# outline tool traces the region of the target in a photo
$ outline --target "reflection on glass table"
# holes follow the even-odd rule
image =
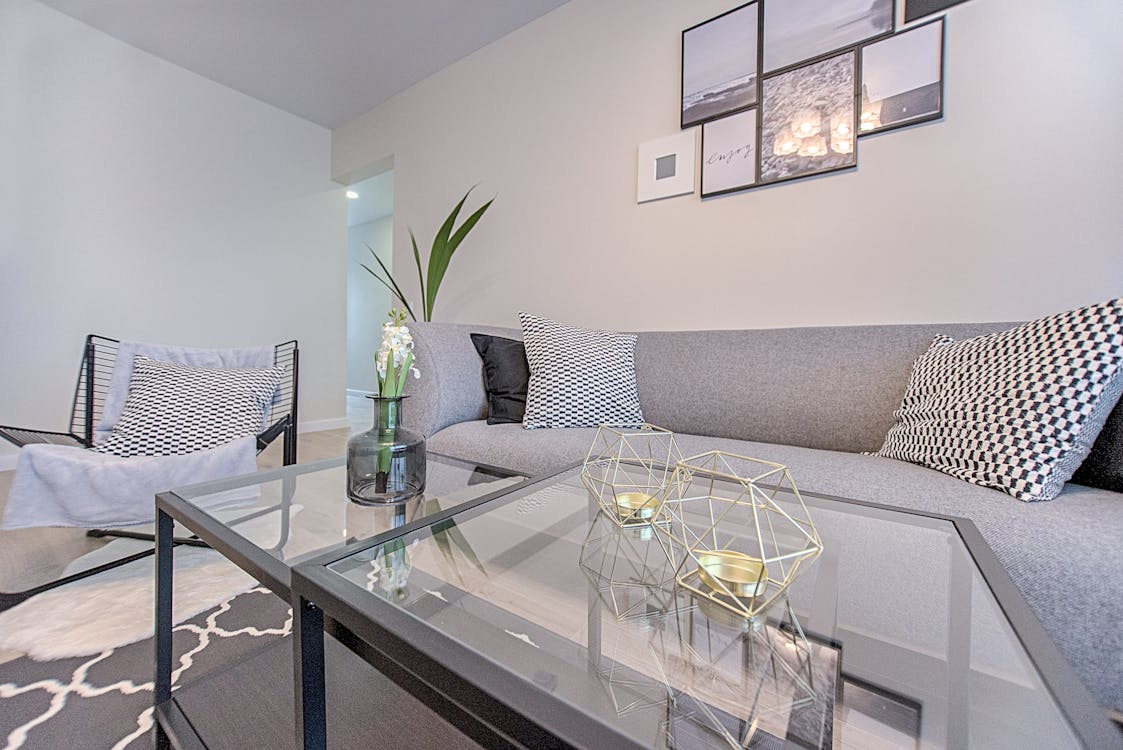
[[[601,518],[599,508],[573,470],[519,488],[430,525],[375,539],[367,549],[318,559],[297,569],[298,589],[332,621],[361,639],[375,630],[404,648],[424,636],[426,668],[464,679],[507,709],[564,743],[659,748],[765,746],[782,739],[804,747],[1080,747],[1080,741],[972,556],[992,555],[975,533],[970,550],[957,522],[803,493],[822,540],[823,552],[788,592],[791,610],[781,601],[754,622],[674,585],[674,572],[650,527],[621,528]],[[796,512],[795,498],[778,494],[777,502]],[[470,676],[456,671],[469,664],[476,670]],[[734,543],[738,530],[722,529]]]

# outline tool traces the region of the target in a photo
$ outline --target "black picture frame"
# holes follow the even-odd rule
[[[762,81],[758,146],[759,161],[756,186],[765,186],[857,168],[858,79],[858,49],[849,48],[840,52],[833,52],[808,61],[802,65],[765,76]],[[778,140],[787,131],[792,133],[795,115],[809,111],[818,115],[818,123],[812,120],[806,136],[794,138],[795,148],[787,153],[778,153]],[[810,140],[810,145],[824,149],[821,154],[800,153],[809,139],[821,139],[821,146]],[[799,99],[783,96],[789,90],[799,91]],[[847,124],[846,133],[835,129],[841,122]],[[842,138],[849,139],[848,150],[843,151]],[[840,117],[848,111],[850,118]],[[830,81],[840,76],[842,81]],[[817,88],[815,78],[821,79]]]
[[[683,129],[749,109],[757,105],[760,94],[760,58],[761,4],[756,0],[752,0],[726,12],[683,30],[680,47],[680,125]],[[721,44],[722,37],[737,38],[737,30],[743,31],[751,29],[752,47],[744,51],[743,58],[738,53],[738,44]],[[692,101],[687,107],[688,96]]]
[[[921,24],[908,27],[889,37],[862,46],[859,57],[859,85],[857,105],[860,113],[858,136],[860,138],[939,119],[944,115],[945,18],[941,16]],[[893,82],[894,94],[871,101],[868,95],[869,79],[878,74],[874,66],[890,69],[897,79]],[[902,63],[894,63],[894,57],[917,63],[926,52],[937,55],[936,61],[924,60],[927,64],[911,73],[902,73]],[[914,87],[897,92],[896,88],[909,85]],[[937,76],[935,82],[928,79],[933,73]],[[890,116],[886,117],[886,105],[890,108]],[[933,41],[933,32],[939,37]]]
[[[905,23],[910,23],[921,18],[925,17],[963,3],[968,0],[904,0],[905,4],[904,15],[904,19]]]
[[[761,30],[759,47],[763,50],[760,67],[761,79],[806,66],[810,62],[832,57],[870,42],[891,36],[896,26],[897,0],[785,0],[779,3],[764,2],[761,15]],[[804,28],[790,29],[794,22],[786,19],[789,14],[798,17],[809,5],[818,10],[813,15],[821,21],[818,35]],[[809,46],[805,40],[800,51],[798,41],[813,38],[818,40]],[[796,50],[784,50],[785,45],[797,45]],[[863,12],[856,10],[862,6],[867,9]]]
[[[706,198],[738,192],[754,187],[759,180],[760,157],[759,153],[760,135],[759,107],[748,109],[708,121],[701,126],[702,134],[700,181],[702,198]],[[715,169],[720,169],[723,161],[727,164],[736,159],[750,160],[752,169],[752,178],[748,180],[738,180],[727,177],[716,185],[707,185],[713,180]],[[751,122],[751,140],[744,144],[737,143],[730,140],[730,134],[714,132],[729,127],[747,126]],[[707,133],[710,133],[710,148],[714,148],[715,134],[720,138],[720,149],[711,154],[707,147]],[[744,153],[745,146],[749,146],[749,153]]]

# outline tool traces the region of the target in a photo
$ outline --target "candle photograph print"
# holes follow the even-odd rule
[[[702,127],[702,198],[751,187],[756,183],[756,157],[757,111],[753,109],[705,123]]]
[[[778,182],[851,167],[856,164],[855,139],[857,127],[855,105],[856,81],[856,53],[852,51],[763,79],[762,109],[760,181],[764,183]]]
[[[757,99],[758,4],[754,1],[690,28],[682,32],[681,109],[680,123],[683,128],[745,109],[755,104]]]
[[[767,2],[764,11],[764,73],[772,72],[893,32],[895,11],[894,0],[782,0],[778,2]]]
[[[943,22],[940,18],[864,47],[861,53],[861,108],[859,134],[873,133],[942,117],[942,77]]]

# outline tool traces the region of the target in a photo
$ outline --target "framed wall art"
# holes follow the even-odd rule
[[[905,0],[904,21],[908,23],[967,1],[965,0]]]
[[[693,193],[695,189],[695,175],[696,129],[690,129],[671,136],[649,141],[639,146],[637,165],[637,204],[669,197]]]
[[[944,20],[939,18],[861,48],[861,108],[859,133],[865,135],[939,118],[943,115],[943,66]]]
[[[757,183],[757,112],[755,108],[705,123],[702,127],[702,185],[701,192],[703,198],[744,189]]]
[[[688,29],[682,31],[681,106],[680,124],[684,128],[742,110],[757,104],[759,5],[755,0]]]
[[[765,1],[763,29],[763,70],[764,74],[780,71],[809,60],[851,47],[863,42],[890,34],[894,30],[895,8],[894,0],[787,0],[769,2]]]
[[[765,78],[761,106],[760,184],[774,183],[849,168],[856,165],[855,133],[857,129],[856,100],[857,53],[851,51]]]

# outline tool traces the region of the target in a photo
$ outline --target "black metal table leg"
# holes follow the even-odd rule
[[[319,607],[300,596],[296,596],[293,609],[294,647],[294,680],[296,747],[305,750],[326,750],[326,702],[325,691],[323,614]]]
[[[174,523],[172,517],[158,508],[156,520],[155,558],[156,562],[155,647],[154,704],[158,706],[171,699],[172,643],[173,555],[174,546],[173,533]],[[157,747],[169,747],[168,739],[157,721],[156,732]]]

